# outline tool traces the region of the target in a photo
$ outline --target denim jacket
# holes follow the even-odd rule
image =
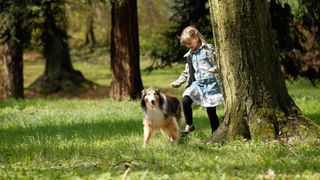
[[[190,86],[193,82],[197,80],[200,81],[205,81],[213,79],[216,81],[216,77],[215,73],[209,72],[208,73],[208,69],[211,67],[217,66],[215,60],[215,51],[211,44],[207,44],[203,43],[199,49],[195,52],[193,52],[190,50],[183,56],[186,57],[187,63],[186,63],[184,71],[180,74],[179,78],[172,83],[173,87],[180,87],[183,83],[187,82],[186,88]],[[198,63],[196,70],[194,67],[193,63]],[[200,62],[199,59],[194,59],[196,58],[201,58]]]

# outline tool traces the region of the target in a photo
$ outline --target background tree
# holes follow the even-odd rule
[[[217,0],[210,0],[211,12],[215,43],[218,56],[218,61],[221,71],[223,87],[225,94],[225,117],[223,122],[215,133],[211,137],[209,142],[231,140],[238,138],[246,138],[255,140],[272,139],[278,137],[287,137],[293,135],[297,135],[297,130],[300,125],[310,128],[314,126],[305,118],[288,93],[284,80],[281,75],[277,49],[275,47],[268,11],[268,5],[266,0],[262,1],[228,0],[223,1]]]
[[[23,49],[24,45],[28,43],[30,39],[30,25],[28,21],[28,17],[30,14],[30,9],[29,2],[25,0],[19,0],[15,1],[2,1],[0,4],[0,13],[4,18],[2,22],[1,31],[1,37],[4,44],[3,63],[4,61],[3,80],[4,98],[24,98],[23,68]]]
[[[143,88],[140,71],[139,46],[138,28],[137,15],[137,4],[136,0],[128,0],[130,1],[120,2],[122,3],[112,2],[112,8],[111,12],[112,16],[111,43],[111,67],[112,71],[111,92],[111,97],[115,99],[120,100],[130,97],[130,98],[135,99],[139,97],[141,92]]]
[[[43,52],[46,61],[44,73],[37,80],[31,84],[29,88],[38,92],[46,94],[60,91],[64,91],[68,93],[76,93],[88,88],[88,87],[92,87],[93,83],[85,79],[81,72],[74,69],[71,62],[69,50],[67,30],[67,20],[65,14],[64,0],[54,1],[49,1],[41,1],[38,5],[42,10],[43,15],[39,13],[43,18],[41,22],[41,41],[44,47]]]
[[[296,12],[292,12],[292,9],[289,4],[283,3],[278,0],[271,0],[269,8],[272,26],[277,32],[276,40],[280,51],[279,59],[282,66],[282,70],[286,77],[286,78],[295,80],[301,77],[307,77],[315,86],[315,81],[320,79],[320,50],[319,43],[320,39],[319,36],[320,20],[317,12],[320,11],[320,1],[309,0],[299,1],[299,10],[293,10]]]
[[[166,38],[165,43],[165,49],[158,54],[152,54],[156,57],[160,57],[162,62],[162,66],[169,65],[173,62],[182,61],[183,57],[187,50],[185,47],[181,46],[180,42],[178,38],[184,28],[190,25],[193,25],[200,29],[203,35],[209,39],[207,39],[210,43],[211,41],[212,31],[211,29],[209,11],[208,0],[196,0],[198,1],[190,0],[175,0],[172,8],[173,14],[169,20],[174,23],[168,30],[164,32],[165,38]]]
[[[87,46],[91,48],[91,49],[95,46],[96,42],[94,31],[94,27],[95,9],[93,3],[89,1],[87,6],[88,12],[88,14],[86,18],[86,23],[85,40],[85,46]]]

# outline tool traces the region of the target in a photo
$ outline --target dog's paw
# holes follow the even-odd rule
[[[142,148],[147,148],[147,144],[145,142],[142,146]]]

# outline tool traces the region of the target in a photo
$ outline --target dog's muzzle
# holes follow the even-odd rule
[[[150,100],[150,106],[153,110],[155,108],[155,104],[156,104],[154,99]]]

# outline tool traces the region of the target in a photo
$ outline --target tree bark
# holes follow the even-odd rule
[[[20,98],[24,98],[23,68],[23,48],[21,43],[17,42],[6,42],[4,45],[4,53],[3,57],[4,67],[3,76],[4,82],[3,80],[4,97],[5,99],[12,98],[16,98],[16,99]]]
[[[4,66],[3,73],[3,88],[4,98],[14,98],[18,99],[20,98],[24,99],[24,92],[23,69],[23,49],[25,45],[29,42],[31,33],[30,29],[30,25],[28,21],[29,11],[28,7],[28,2],[23,0],[24,1],[15,1],[10,3],[11,8],[5,8],[4,8],[10,4],[3,3],[4,7],[2,27],[1,38],[4,43],[3,62]]]
[[[212,22],[214,33],[215,45],[217,50],[218,64],[221,70],[221,78],[225,95],[225,117],[222,124],[214,134],[210,137],[209,142],[221,142],[242,138],[257,140],[267,140],[287,136],[296,135],[298,126],[303,125],[310,127],[316,127],[303,116],[301,112],[289,95],[283,78],[280,72],[280,65],[277,59],[278,54],[273,36],[269,19],[267,2],[256,0],[251,1],[241,0],[210,0],[210,5]]]
[[[115,99],[120,100],[130,97],[131,99],[135,99],[139,97],[143,87],[140,73],[139,46],[138,30],[137,13],[137,0],[131,0],[121,3],[112,3],[112,18],[111,41],[111,65],[112,71],[111,92],[111,97]]]
[[[45,69],[43,74],[34,82],[28,88],[43,94],[47,94],[54,93],[59,91],[63,91],[69,94],[77,94],[91,87],[93,84],[92,82],[85,79],[81,72],[74,69],[72,65],[70,56],[69,51],[67,30],[63,4],[49,2],[44,5],[45,11],[44,15],[45,17],[43,30],[42,37],[42,41],[44,45],[44,56],[46,60]]]

